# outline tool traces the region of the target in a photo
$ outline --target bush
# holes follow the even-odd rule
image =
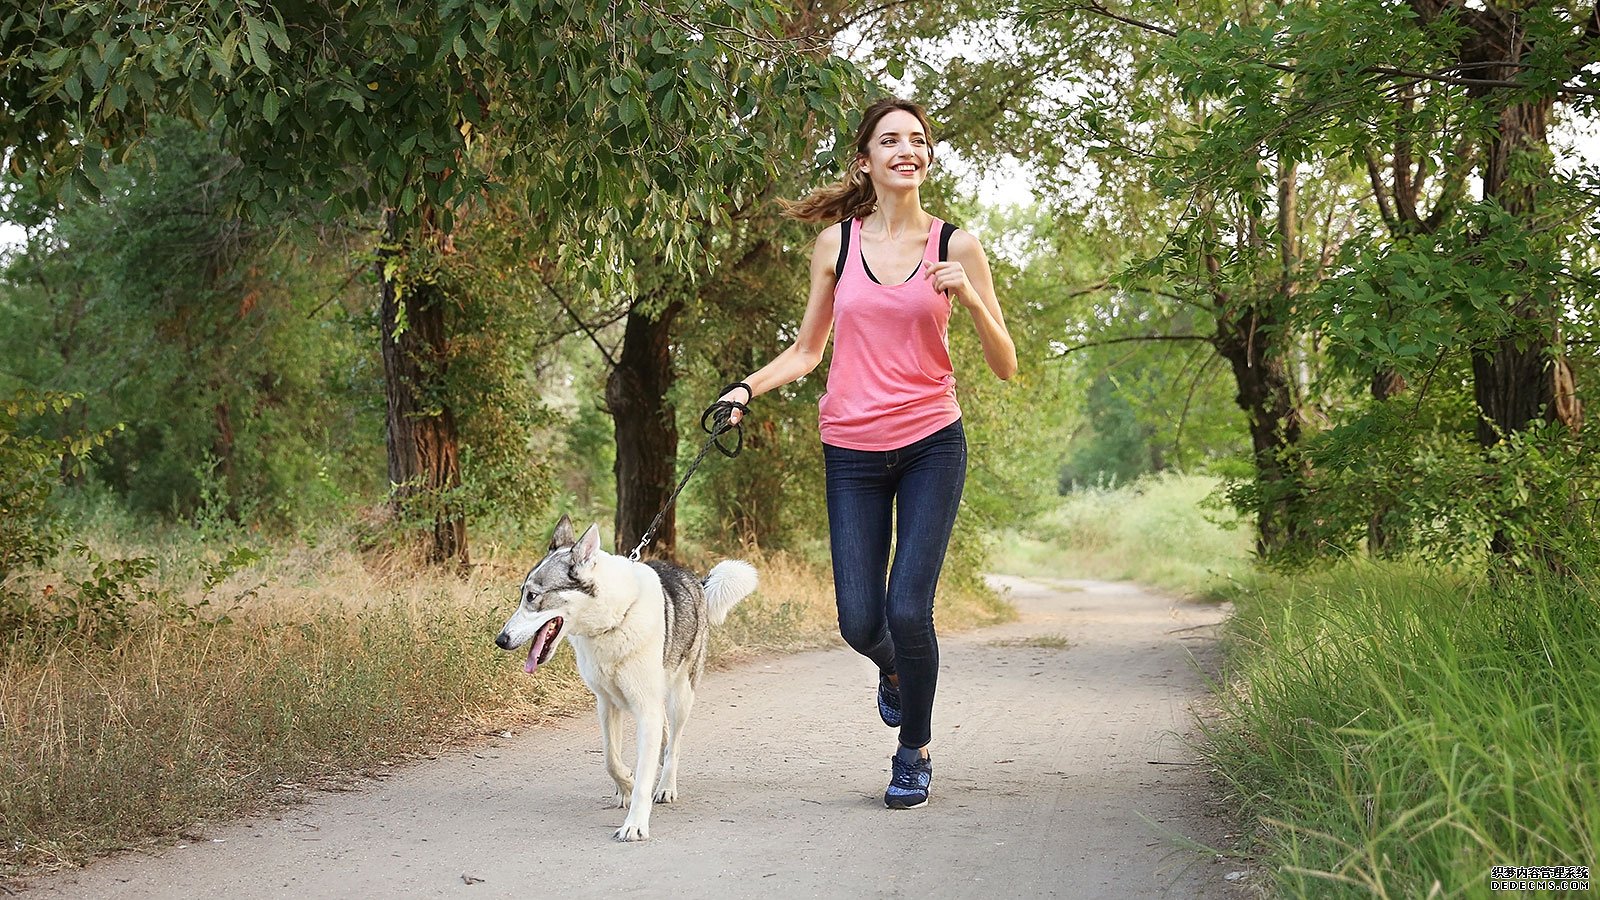
[[[48,500],[57,481],[62,460],[71,447],[23,429],[24,419],[42,417],[52,411],[64,412],[73,400],[66,395],[20,392],[0,405],[0,591],[5,591],[14,574],[23,567],[40,564],[55,553],[60,540],[56,525],[49,513]]]

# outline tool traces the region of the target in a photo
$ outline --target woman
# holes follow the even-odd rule
[[[964,485],[966,446],[947,343],[949,317],[958,302],[975,324],[987,364],[1001,380],[1017,372],[1016,352],[995,297],[990,267],[977,239],[923,211],[918,194],[934,159],[927,115],[919,105],[890,97],[865,109],[846,179],[784,206],[791,217],[810,222],[834,222],[818,235],[812,257],[808,302],[796,342],[758,371],[724,391],[721,401],[741,405],[815,370],[832,331],[837,330],[826,393],[819,403],[833,567],[840,628],[846,643],[879,666],[878,707],[885,724],[900,729],[885,806],[912,809],[927,804],[931,780],[930,723],[939,663],[933,620],[934,593]],[[743,410],[735,405],[730,420],[737,422]]]

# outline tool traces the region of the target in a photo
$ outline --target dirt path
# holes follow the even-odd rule
[[[601,803],[610,789],[598,747],[598,728],[588,715],[412,766],[359,792],[319,795],[303,806],[215,830],[202,841],[150,855],[129,855],[35,882],[27,896],[112,898],[533,897],[1239,897],[1225,876],[1237,867],[1185,848],[1187,839],[1221,847],[1226,820],[1217,818],[1205,772],[1181,737],[1190,733],[1190,705],[1205,692],[1189,654],[1210,668],[1218,610],[1111,584],[1001,579],[1023,615],[1012,625],[942,639],[941,685],[935,715],[933,800],[923,810],[890,812],[880,805],[894,736],[876,719],[871,665],[845,649],[810,652],[708,673],[689,728],[679,804],[656,807],[647,843],[623,846],[609,839],[624,814]]]

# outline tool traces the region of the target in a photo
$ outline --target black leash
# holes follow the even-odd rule
[[[742,425],[730,423],[731,413],[736,409],[748,414],[748,406],[734,401],[719,400],[706,409],[701,418],[700,427],[710,436],[678,484],[628,557],[633,561],[638,561],[644,548],[653,540],[665,514],[674,504],[677,498],[713,446],[727,458],[735,458],[742,450]],[[737,387],[743,387],[753,399],[753,394],[747,384],[741,382],[725,386],[721,394],[725,394]],[[721,437],[731,431],[735,434],[736,440],[731,450],[721,442]]]

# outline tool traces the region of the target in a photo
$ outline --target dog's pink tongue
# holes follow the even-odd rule
[[[539,660],[550,637],[555,629],[553,620],[541,627],[530,642],[530,649],[524,667],[524,671],[529,674],[534,674],[539,665]]]

